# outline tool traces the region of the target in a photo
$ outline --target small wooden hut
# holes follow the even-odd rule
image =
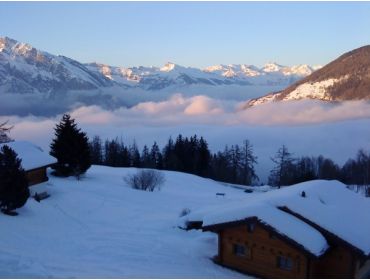
[[[44,151],[39,147],[29,142],[23,141],[16,141],[0,144],[0,148],[4,145],[6,145],[13,149],[18,155],[18,156],[22,161],[22,166],[26,172],[27,178],[30,186],[44,182],[48,180],[47,173],[47,168],[51,166],[57,162],[57,160]]]
[[[245,273],[265,278],[370,278],[370,220],[367,214],[370,208],[370,200],[347,189],[341,182],[317,180],[277,191],[264,194],[258,202],[237,206],[207,215],[203,219],[203,230],[218,233],[218,254],[214,257],[214,261],[219,264]],[[306,196],[300,194],[305,190]]]

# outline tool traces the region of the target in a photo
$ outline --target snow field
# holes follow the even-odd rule
[[[93,166],[87,173],[86,177],[79,182],[74,178],[57,178],[49,175],[50,181],[30,188],[32,192],[48,191],[51,197],[38,203],[30,198],[25,206],[18,211],[20,215],[16,217],[0,215],[0,222],[3,226],[0,235],[0,276],[7,278],[134,278],[242,278],[246,276],[221,267],[213,263],[210,258],[217,254],[217,236],[212,233],[197,231],[183,231],[177,227],[180,211],[185,208],[195,209],[204,205],[218,206],[239,201],[242,197],[260,194],[245,194],[242,189],[233,188],[208,179],[176,172],[164,172],[166,181],[160,190],[151,193],[132,189],[125,184],[123,177],[136,169]],[[225,192],[225,198],[216,197],[216,192]]]

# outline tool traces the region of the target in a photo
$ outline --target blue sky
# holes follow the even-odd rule
[[[275,61],[281,64],[289,65],[306,63],[311,64],[326,64],[344,52],[370,43],[370,2],[0,2],[0,36],[7,36],[23,42],[27,42],[40,49],[56,54],[62,54],[83,62],[95,61],[112,65],[123,66],[151,65],[160,66],[169,61],[187,66],[204,67],[215,64],[244,63],[260,66],[267,62]]]

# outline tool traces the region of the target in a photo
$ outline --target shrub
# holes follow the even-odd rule
[[[135,174],[131,174],[127,175],[124,179],[125,182],[133,188],[135,189],[153,192],[156,188],[160,189],[160,187],[165,181],[164,175],[160,172],[155,170],[149,169],[145,169],[147,170],[140,170]]]
[[[184,208],[180,213],[179,217],[183,217],[189,214],[190,214],[191,210],[188,208]]]

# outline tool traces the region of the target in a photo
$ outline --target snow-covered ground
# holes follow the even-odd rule
[[[217,238],[215,234],[198,230],[185,231],[178,228],[181,212],[185,207],[194,210],[207,206],[221,208],[226,204],[242,201],[249,197],[260,196],[262,192],[245,193],[244,190],[199,177],[183,173],[164,171],[166,181],[159,191],[147,192],[132,189],[124,182],[123,177],[137,170],[132,168],[115,168],[94,166],[89,169],[85,178],[78,182],[75,178],[56,178],[49,174],[50,181],[30,188],[32,192],[47,191],[52,196],[40,203],[30,198],[25,206],[17,211],[21,214],[16,217],[0,215],[0,222],[2,226],[0,233],[0,274],[2,278],[72,278],[243,278],[247,276],[214,264],[210,258],[217,254]],[[225,193],[224,197],[215,196],[217,192]]]

